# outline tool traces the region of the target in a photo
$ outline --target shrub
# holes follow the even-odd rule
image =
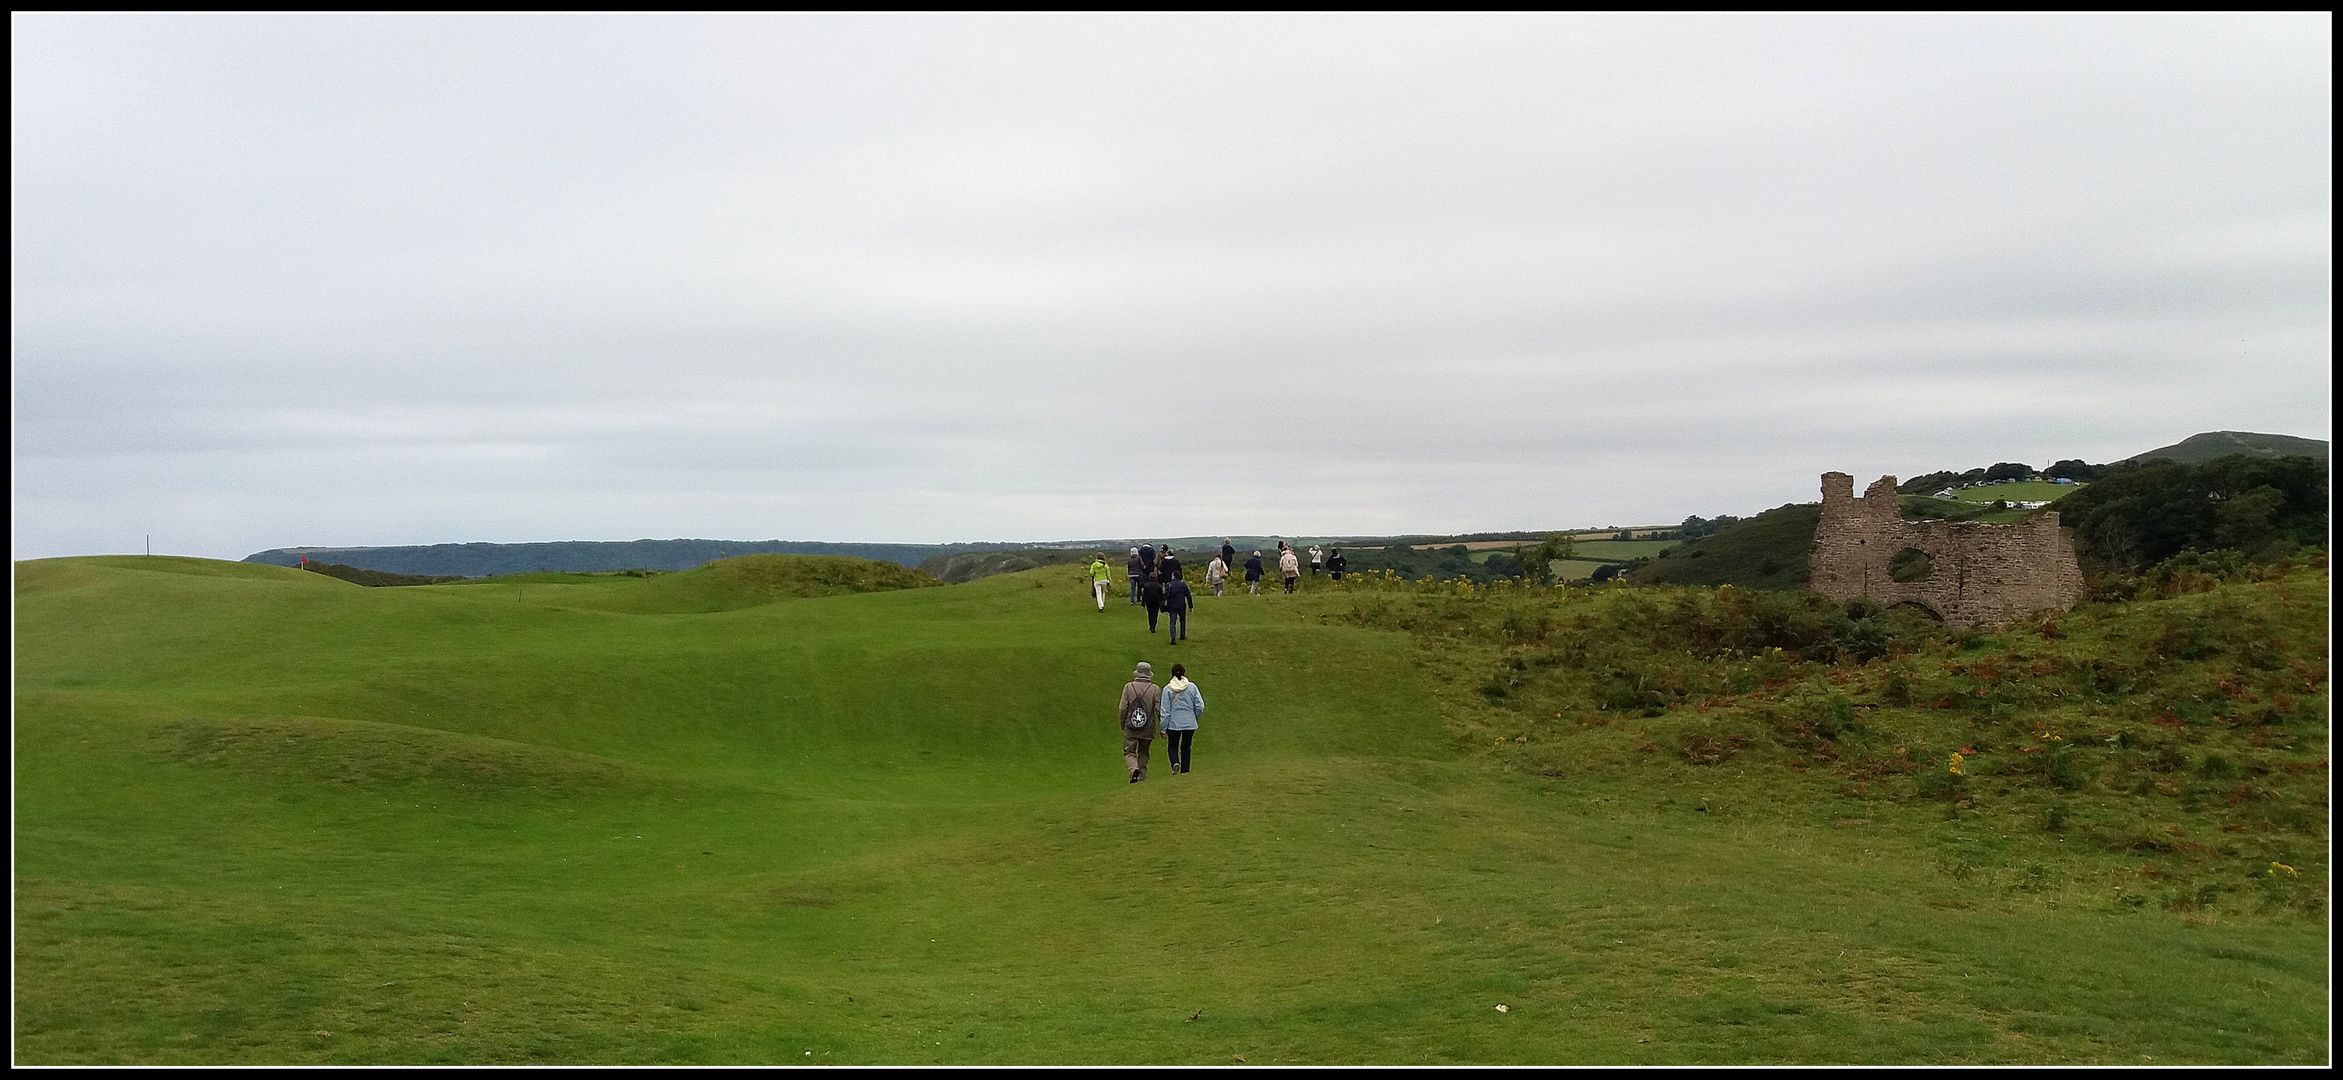
[[[2057,788],[2068,791],[2081,790],[2091,779],[2090,771],[2072,748],[2065,746],[2060,746],[2044,755],[2043,767],[2046,778]]]

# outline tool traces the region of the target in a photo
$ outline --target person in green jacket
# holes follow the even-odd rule
[[[1104,608],[1104,599],[1111,581],[1110,570],[1102,554],[1096,554],[1089,568],[1098,610],[1103,614]]]

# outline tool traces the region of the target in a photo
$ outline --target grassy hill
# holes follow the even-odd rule
[[[504,597],[552,606],[647,614],[705,613],[761,606],[783,600],[929,587],[942,584],[930,575],[892,563],[839,556],[773,554],[744,556],[710,562],[696,569],[674,573],[623,572],[602,574],[532,573],[476,579],[453,585],[478,595]]]
[[[1787,589],[1803,587],[1810,577],[1808,554],[1820,516],[1820,504],[1787,504],[1735,523],[1711,535],[1687,541],[1629,573],[1628,579],[1638,584],[1735,585],[1748,588]]]
[[[1875,666],[1804,657],[1799,634],[1840,634],[1826,611],[1777,619],[1791,654],[1759,637],[1697,642],[1699,627],[1742,627],[1708,589],[1385,592],[1313,582],[1298,596],[1207,598],[1177,656],[1121,606],[1096,613],[1076,567],[1056,566],[942,588],[789,559],[646,577],[538,576],[379,590],[279,566],[113,556],[16,566],[15,1053],[18,1062],[1432,1063],[1505,1062],[2324,1062],[2326,1043],[2323,817],[2302,817],[2324,777],[2324,570],[2092,611],[2010,636],[1926,639]],[[1137,658],[1186,662],[1209,699],[1192,774],[1125,783],[1110,703]],[[2058,832],[2028,765],[2034,719],[2096,757]],[[1957,738],[1980,738],[1990,781],[1947,798],[1926,789],[1929,757]],[[1864,720],[1823,751],[1801,719],[1842,716],[1833,687]],[[2300,877],[2219,878],[2275,850]],[[2101,728],[2158,742],[2101,750]]]
[[[2161,459],[2186,464],[2194,464],[2229,455],[2242,454],[2255,457],[2307,456],[2325,460],[2331,455],[2328,441],[2275,434],[2223,431],[2196,434],[2174,445],[2153,449],[2123,460],[2126,464]]]

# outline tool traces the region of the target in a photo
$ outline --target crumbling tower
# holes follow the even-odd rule
[[[1812,590],[1837,602],[1866,596],[1884,605],[1918,604],[1953,626],[1996,625],[2040,609],[2070,610],[2082,593],[2082,575],[2072,546],[2061,530],[2057,513],[2046,511],[2012,524],[1903,520],[1898,509],[1895,477],[1884,476],[1855,498],[1850,474],[1831,472],[1822,475],[1823,509],[1810,554]],[[1895,581],[1899,567],[1910,580]]]

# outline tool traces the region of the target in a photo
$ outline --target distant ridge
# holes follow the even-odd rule
[[[1088,556],[1092,552],[1116,553],[1157,541],[1144,539],[1075,541],[920,544],[846,543],[771,540],[647,539],[625,542],[474,543],[367,547],[288,547],[264,550],[244,557],[243,562],[294,567],[307,560],[394,574],[451,577],[478,577],[543,571],[589,573],[635,569],[677,571],[692,569],[718,558],[757,554],[839,555],[894,563],[917,570],[925,562],[973,553],[1034,553],[1025,557],[996,559],[987,564],[1020,569]],[[1220,538],[1171,538],[1182,550],[1196,553],[1217,550]],[[1241,550],[1274,550],[1275,538],[1240,536],[1233,538]],[[1325,539],[1344,544],[1385,539],[1369,537],[1291,537],[1296,546]],[[1536,538],[1538,532],[1468,535],[1451,540]],[[951,572],[984,576],[972,562],[950,563]]]
[[[480,543],[345,548],[299,547],[272,549],[245,556],[244,562],[297,566],[303,558],[395,574],[476,577],[536,571],[599,572],[632,569],[679,571],[694,568],[717,558],[756,554],[841,555],[914,567],[928,559],[964,551],[991,550],[1020,546],[1009,544],[928,545],[688,539],[642,540],[627,542],[580,541],[506,544]]]
[[[2198,433],[2178,443],[2139,454],[2118,463],[2138,463],[2153,459],[2166,459],[2185,464],[2194,464],[2220,456],[2242,454],[2258,457],[2272,457],[2298,455],[2326,459],[2330,458],[2330,444],[2326,441],[2276,434],[2228,431]]]

